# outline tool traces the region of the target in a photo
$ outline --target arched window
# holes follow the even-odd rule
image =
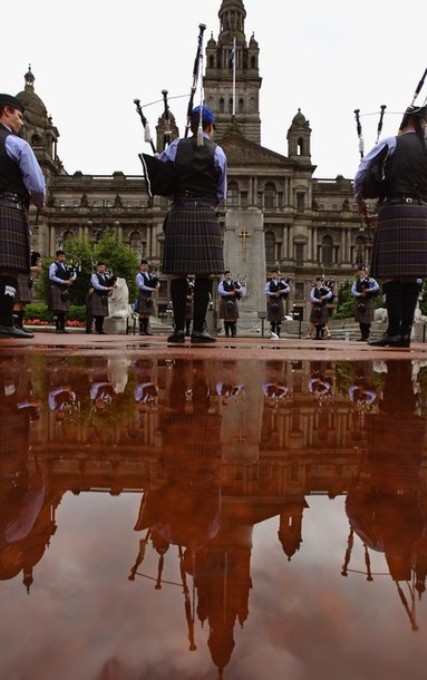
[[[219,111],[220,113],[224,113],[225,107],[224,98],[221,97],[219,101]]]
[[[232,181],[228,183],[227,192],[227,204],[232,206],[236,206],[239,205],[239,188],[237,182],[233,181]]]
[[[276,204],[276,189],[274,183],[270,182],[265,184],[264,191],[264,206],[268,208],[274,208]]]
[[[326,267],[333,265],[333,245],[332,236],[327,235],[322,238],[321,249],[321,264]]]
[[[215,66],[214,56],[212,55],[210,55],[209,58],[208,66],[213,69]]]
[[[141,234],[137,231],[132,231],[129,237],[129,244],[132,249],[139,252],[142,256],[144,254],[142,245],[142,241]]]
[[[275,260],[275,236],[273,232],[267,231],[265,234],[265,247],[266,261],[268,265],[274,264]]]
[[[243,98],[240,98],[238,102],[238,109],[239,113],[243,113],[244,111],[244,102]]]

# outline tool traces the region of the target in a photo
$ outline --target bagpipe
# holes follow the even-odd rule
[[[143,168],[143,174],[148,195],[152,198],[157,195],[168,197],[174,194],[176,185],[175,168],[174,163],[161,161],[156,155],[158,153],[152,137],[147,119],[143,112],[139,98],[133,100],[145,132],[145,141],[150,143],[154,156],[143,153],[138,154]],[[199,30],[196,55],[193,70],[193,80],[187,110],[187,117],[185,131],[186,138],[191,125],[191,116],[197,87],[200,80],[200,87],[202,93],[202,85],[200,75],[200,64],[202,60],[202,52],[203,34],[206,28],[206,24],[199,24]],[[162,99],[148,104],[146,106],[163,102],[164,108],[164,117],[165,129],[163,137],[163,146],[164,150],[171,142],[170,117],[168,101],[168,90],[162,90]],[[199,128],[203,122],[200,116]],[[171,98],[180,98],[188,94]]]
[[[377,296],[379,291],[378,290],[372,291],[370,290],[371,284],[369,277],[365,277],[358,280],[356,284],[357,291],[364,294],[365,299],[369,298],[373,298]]]
[[[390,151],[386,145],[372,160],[369,165],[364,176],[362,186],[364,199],[382,199],[385,187],[385,165]],[[422,107],[416,107],[415,102],[424,84],[427,74],[426,68],[415,89],[411,103],[405,110],[399,129],[405,127],[409,116],[416,113],[426,105],[427,97]],[[364,158],[364,142],[360,117],[360,109],[355,109],[356,129],[359,142],[359,151],[361,159]],[[382,130],[386,106],[381,104],[375,144],[378,144]]]

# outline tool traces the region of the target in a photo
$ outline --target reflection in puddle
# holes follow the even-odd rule
[[[426,441],[427,367],[416,361],[365,362],[208,360],[38,355],[13,357],[0,365],[0,599],[4,614],[1,631],[6,651],[0,663],[1,677],[120,679],[179,677],[260,679],[268,666],[271,678],[315,677],[321,664],[329,678],[342,677],[346,667],[365,669],[361,653],[373,672],[367,677],[421,678],[427,617],[423,596],[427,573],[426,490]],[[36,644],[30,642],[36,626]]]

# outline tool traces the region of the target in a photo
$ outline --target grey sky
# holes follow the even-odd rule
[[[149,151],[132,99],[137,98],[144,104],[161,98],[161,89],[167,89],[170,97],[190,94],[199,23],[206,23],[204,46],[211,33],[217,38],[219,30],[218,12],[222,0],[165,0],[155,3],[126,0],[110,5],[97,0],[58,4],[52,0],[39,0],[36,13],[30,0],[21,0],[15,26],[2,37],[3,63],[0,90],[14,94],[23,89],[25,73],[29,63],[36,78],[35,88],[60,132],[58,152],[69,174],[81,169],[85,173],[108,174],[120,169],[127,174],[140,174],[138,154],[141,150]],[[244,0],[246,11],[245,31],[248,39],[254,33],[260,47],[262,145],[280,153],[287,154],[286,134],[298,107],[310,122],[312,130],[312,161],[317,166],[315,177],[354,176],[359,160],[354,109],[360,108],[366,153],[375,142],[380,105],[387,105],[382,135],[395,134],[403,109],[411,103],[414,91],[427,65],[427,50],[425,46],[425,7],[420,0],[411,3],[411,16],[392,10],[386,0],[360,0],[356,3],[310,0],[299,3],[279,3],[275,0]],[[169,102],[181,132],[184,128],[188,100],[187,96]],[[144,110],[153,132],[162,108],[162,103]],[[427,94],[427,83],[416,102],[422,104]]]

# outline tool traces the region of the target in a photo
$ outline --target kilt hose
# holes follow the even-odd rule
[[[164,274],[180,275],[191,274],[199,275],[222,274],[224,270],[223,247],[220,227],[213,205],[200,200],[188,199],[172,205],[165,223],[165,235],[163,265]]]
[[[378,223],[373,234],[373,245],[370,269],[370,275],[383,281],[389,279],[397,280],[404,279],[414,279],[427,276],[427,205],[411,204],[391,204],[385,203],[380,208],[378,214]]]

